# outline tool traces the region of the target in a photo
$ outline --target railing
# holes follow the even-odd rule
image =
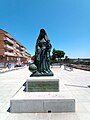
[[[23,57],[25,57],[25,55],[26,54],[22,53]]]
[[[4,37],[4,40],[6,40],[11,43],[14,44],[14,40],[13,42],[10,38],[7,37]]]
[[[14,56],[14,54],[9,52],[5,52],[5,56],[6,55]]]
[[[5,48],[8,48],[12,50],[15,49],[11,46],[7,45],[5,45]]]
[[[21,48],[24,52],[26,49],[22,47]]]
[[[15,50],[18,52],[20,52],[20,50],[18,49]]]
[[[16,44],[17,47],[20,47],[18,46],[20,45]]]

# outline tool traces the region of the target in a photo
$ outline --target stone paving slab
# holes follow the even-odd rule
[[[26,66],[22,67],[18,67],[8,68],[4,68],[0,69],[0,73],[10,72],[10,71],[22,69],[26,67]]]
[[[28,68],[18,70],[5,73],[1,74],[0,75],[0,110],[1,108],[0,115],[0,120],[90,120],[90,112],[89,108],[90,104],[90,88],[86,87],[89,85],[90,85],[90,72],[88,71],[81,70],[75,69],[72,70],[74,71],[70,71],[64,70],[63,65],[61,68],[53,67],[52,70],[60,80],[60,83],[63,83],[66,87],[60,90],[66,93],[65,91],[68,89],[72,94],[75,97],[76,101],[76,112],[74,113],[25,113],[21,114],[15,113],[16,114],[7,112],[9,106],[10,100],[20,88],[24,82],[25,82],[26,78],[30,76],[30,71],[29,73]],[[11,93],[10,91],[11,89]],[[4,108],[3,106],[4,104]],[[62,84],[61,85],[62,87]]]

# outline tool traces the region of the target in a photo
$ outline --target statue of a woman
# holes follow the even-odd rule
[[[50,55],[51,47],[52,47],[50,43],[50,40],[49,40],[45,30],[43,28],[42,30],[41,28],[40,33],[36,42],[35,56],[34,65],[35,65],[37,69],[32,75],[33,76],[53,76],[53,74],[51,70],[50,69]]]

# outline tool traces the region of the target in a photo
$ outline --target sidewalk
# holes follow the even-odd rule
[[[90,120],[90,88],[88,87],[90,84],[90,72],[88,71],[81,70],[75,69],[73,69],[73,71],[64,70],[64,69],[63,65],[61,68],[57,67],[53,67],[52,70],[56,76],[60,79],[60,83],[62,84],[63,83],[66,87],[72,94],[75,98],[76,102],[76,111],[72,113],[10,113],[8,110],[10,106],[10,100],[16,93],[21,87],[26,80],[30,75],[28,68],[21,69],[10,72],[7,72],[3,74],[0,74],[0,120]],[[60,90],[65,92],[66,94],[65,88],[61,89]]]
[[[8,68],[0,68],[0,73],[3,73],[15,70],[17,70],[25,68],[26,66],[22,67],[18,67]]]

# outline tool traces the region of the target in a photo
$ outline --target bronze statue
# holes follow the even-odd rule
[[[50,53],[52,46],[48,37],[45,30],[43,28],[42,30],[41,28],[40,33],[36,42],[35,57],[34,63],[29,66],[29,70],[31,70],[33,72],[31,76],[53,76],[53,74],[51,70],[50,69]]]

